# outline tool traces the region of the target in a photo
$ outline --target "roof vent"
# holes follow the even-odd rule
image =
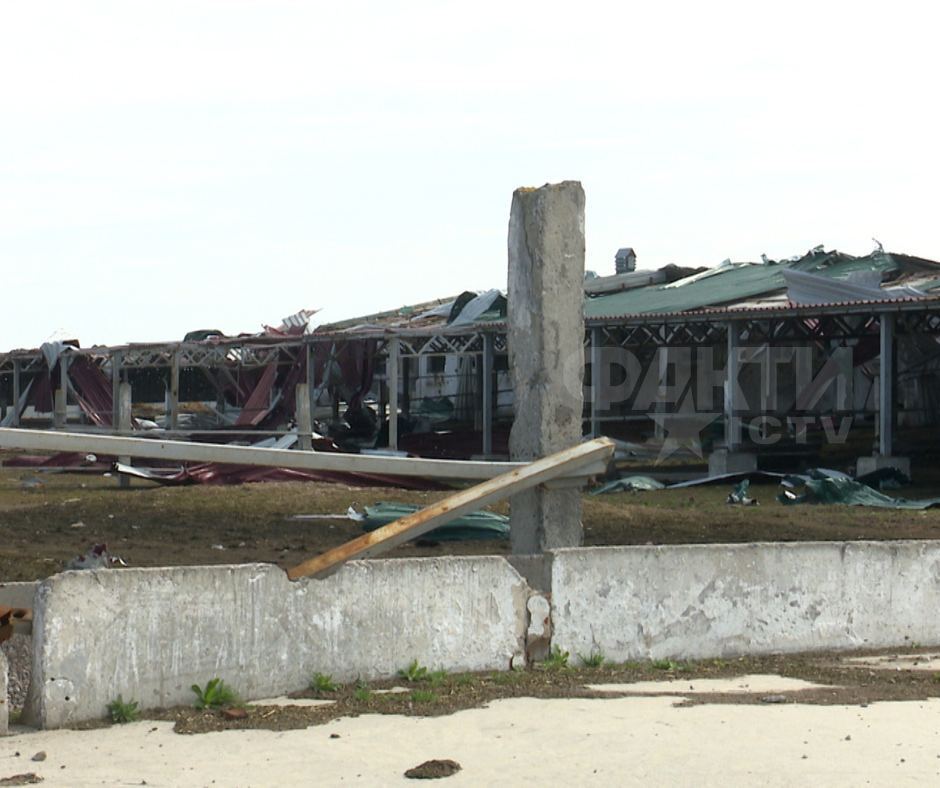
[[[636,255],[633,248],[627,247],[618,250],[615,256],[615,270],[616,274],[622,274],[634,271],[636,267]]]

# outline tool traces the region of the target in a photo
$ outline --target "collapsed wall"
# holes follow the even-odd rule
[[[550,607],[502,557],[452,557],[351,562],[327,579],[289,582],[283,571],[269,564],[66,572],[42,582],[36,596],[32,680],[25,718],[45,728],[104,717],[106,704],[121,694],[147,708],[192,702],[190,685],[221,676],[250,701],[305,688],[315,671],[343,680],[389,677],[413,660],[437,670],[472,671],[516,668],[549,643],[573,654],[599,652],[611,660],[658,658],[678,659],[940,643],[940,542],[913,541],[666,546],[563,549],[550,553]]]

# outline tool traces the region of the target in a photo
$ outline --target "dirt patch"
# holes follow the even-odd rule
[[[449,759],[439,760],[435,759],[426,761],[419,765],[409,769],[404,772],[404,777],[412,779],[437,779],[452,776],[462,769],[460,764],[453,760]]]
[[[657,695],[675,697],[676,705],[797,703],[815,705],[866,705],[882,701],[922,700],[940,696],[940,673],[912,670],[889,671],[860,668],[852,658],[879,655],[887,652],[854,652],[846,655],[812,654],[682,662],[669,661],[610,664],[594,668],[539,664],[527,670],[489,673],[431,674],[425,680],[406,684],[406,692],[386,692],[402,683],[402,679],[349,684],[327,693],[308,690],[291,695],[296,698],[316,698],[333,702],[317,706],[247,705],[245,717],[230,719],[221,712],[183,707],[147,712],[147,719],[174,721],[176,733],[187,734],[237,729],[289,730],[324,724],[342,717],[353,717],[365,714],[394,714],[410,716],[438,716],[485,705],[490,701],[507,698],[609,698]],[[588,689],[588,685],[674,680],[694,682],[699,679],[733,678],[752,674],[783,676],[823,686],[771,693],[734,691],[693,694],[678,689],[658,692],[611,692]],[[908,655],[923,653],[920,648],[903,651]]]

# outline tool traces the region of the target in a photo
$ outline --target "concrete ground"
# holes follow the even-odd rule
[[[21,732],[0,741],[0,779],[35,772],[45,786],[279,786],[408,784],[403,772],[429,759],[453,759],[463,767],[446,785],[499,785],[527,782],[555,785],[833,785],[879,785],[922,784],[940,779],[940,701],[879,702],[863,706],[826,706],[793,704],[712,704],[681,706],[682,697],[644,695],[603,699],[507,699],[440,718],[375,715],[339,719],[324,725],[289,731],[237,730],[188,736],[175,734],[170,723],[148,721],[87,731]],[[725,692],[791,690],[786,681],[767,676],[730,679]],[[671,693],[681,687],[690,697],[697,691],[685,679],[660,688]],[[711,682],[702,691],[722,691]],[[38,752],[46,753],[43,761],[30,760]]]

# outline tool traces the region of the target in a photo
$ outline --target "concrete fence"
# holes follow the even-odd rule
[[[138,700],[143,709],[191,702],[194,697],[189,686],[222,676],[246,701],[304,688],[316,671],[343,680],[390,676],[414,659],[433,668],[474,671],[508,668],[523,658],[528,587],[506,560],[496,557],[385,560],[351,563],[327,579],[290,582],[280,568],[258,564],[251,565],[65,572],[40,584],[34,616],[33,671],[25,718],[35,724],[50,728],[104,715],[106,704],[119,694]]]
[[[561,549],[550,554],[551,607],[502,557],[463,557],[352,562],[327,579],[289,582],[281,570],[268,564],[67,572],[45,580],[36,591],[32,677],[26,719],[51,728],[105,715],[105,705],[119,694],[138,700],[143,708],[192,702],[190,686],[220,675],[250,701],[305,687],[315,671],[340,679],[389,677],[412,660],[449,671],[508,669],[523,664],[527,647],[544,646],[549,631],[542,625],[551,614],[551,643],[574,654],[600,651],[609,659],[700,658],[748,654],[940,643],[940,542],[856,542]]]

